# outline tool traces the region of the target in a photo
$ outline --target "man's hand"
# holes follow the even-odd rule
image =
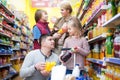
[[[40,71],[43,76],[47,76],[51,73],[45,70],[42,70]]]
[[[44,62],[40,62],[36,64],[35,67],[38,71],[44,70],[45,68],[45,63]]]
[[[47,76],[51,73],[45,70],[46,64],[47,63],[41,62],[40,62],[36,64],[35,67],[38,71],[40,71],[43,76]]]

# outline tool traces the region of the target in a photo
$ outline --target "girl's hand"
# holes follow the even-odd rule
[[[79,53],[80,51],[80,47],[76,46],[78,47],[74,47],[72,50],[73,53]]]

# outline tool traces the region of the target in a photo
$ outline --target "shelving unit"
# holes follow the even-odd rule
[[[91,58],[87,58],[88,61],[98,64],[104,66],[106,66],[106,63],[110,63],[118,65],[120,65],[120,59],[118,58],[104,58],[103,60]]]
[[[96,37],[89,40],[88,41],[89,44],[93,43],[106,39],[107,36],[106,33],[104,33]]]
[[[13,14],[9,9],[8,11],[8,7],[7,9],[0,1],[0,8],[3,8],[5,11],[6,12],[11,16],[15,16]]]
[[[11,46],[10,44],[0,43],[0,45],[12,47]]]
[[[9,67],[13,65],[11,64],[3,64],[5,65],[0,65],[0,69],[7,67]]]
[[[6,34],[2,31],[0,31],[0,35],[10,38],[10,36]]]
[[[104,60],[109,63],[120,65],[120,59],[118,58],[105,58]]]
[[[106,11],[106,5],[102,6],[101,8],[94,11],[96,13],[93,13],[85,25],[85,27],[88,27],[93,21],[94,20],[98,18],[102,13]]]
[[[84,3],[84,0],[82,0],[81,4],[78,10],[77,17],[80,18],[80,10],[81,10]]]
[[[12,60],[20,60],[25,58],[25,56],[20,56],[22,57],[16,57],[9,59]]]
[[[11,20],[7,18],[8,17],[3,14],[1,12],[0,15],[2,15],[7,22],[13,24],[14,23],[12,18]]]
[[[19,74],[17,71],[16,73],[9,74],[2,80],[8,80]]]
[[[84,11],[80,14],[82,15],[80,15],[77,17],[81,20],[86,12],[88,10],[82,10]]]
[[[106,22],[101,26],[105,27],[109,27],[114,28],[119,25],[120,25],[120,13],[116,15],[112,18]]]
[[[82,19],[89,7],[93,1],[94,0],[89,0],[89,3],[88,4],[84,9],[83,6],[85,3],[85,1],[83,0],[81,5],[79,9],[79,12],[80,12],[81,9],[83,9],[81,15],[80,13],[77,14],[79,14],[78,17],[80,20]]]
[[[116,68],[118,68],[119,70],[120,64],[120,59],[118,58],[113,57],[112,59],[113,54],[109,56],[109,55],[106,50],[108,50],[107,45],[108,47],[107,42],[108,38],[107,37],[111,35],[111,33],[113,38],[110,43],[113,42],[114,42],[114,37],[115,39],[114,32],[114,31],[117,27],[117,30],[119,25],[120,27],[120,13],[117,14],[113,17],[107,21],[106,20],[110,17],[106,16],[109,12],[108,10],[108,13],[106,13],[108,9],[107,8],[108,5],[106,1],[105,3],[105,0],[99,1],[101,0],[95,0],[97,1],[93,1],[92,7],[90,6],[87,7],[91,7],[89,12],[89,8],[87,12],[86,8],[84,11],[80,11],[79,10],[79,14],[81,12],[78,17],[80,20],[83,27],[84,33],[87,39],[87,37],[89,38],[88,42],[90,46],[91,51],[89,55],[87,56],[86,61],[86,67],[90,69],[90,71],[92,70],[94,72],[90,72],[90,73],[94,73],[92,74],[90,74],[93,79],[94,80],[103,80],[101,77],[103,77],[103,76],[107,78],[107,79],[103,79],[105,80],[107,80],[109,77],[111,80],[115,80],[113,79],[109,76],[110,75],[115,76],[115,75],[117,72]],[[95,27],[94,23],[96,24],[98,23],[97,27],[96,25]],[[95,12],[90,12],[91,10]],[[111,32],[110,32],[107,30],[111,30]],[[104,75],[102,74],[104,71]],[[100,32],[101,31],[104,31],[102,32],[104,33]],[[97,2],[102,2],[100,3]],[[97,3],[96,5],[94,4]],[[84,16],[85,14],[85,18]],[[100,30],[99,32],[99,28]],[[86,36],[87,34],[88,36]],[[105,39],[107,38],[107,40]],[[89,72],[88,70],[88,74]],[[109,75],[107,75],[108,73]],[[100,5],[97,5],[98,4]],[[90,39],[91,38],[93,39]],[[98,76],[99,75],[101,76]]]
[[[31,34],[32,34],[30,29],[28,25],[24,23],[23,18],[19,19],[18,20],[16,15],[15,15],[0,2],[0,18],[1,16],[0,26],[1,30],[0,28],[0,79],[5,80],[11,80],[14,76],[19,74],[19,70],[22,63],[28,50],[30,50],[31,45],[32,41]],[[1,73],[4,74],[4,72],[8,75],[5,75],[1,77]],[[24,15],[22,16],[20,17],[22,17],[26,16]],[[13,68],[13,70],[10,69]],[[25,17],[24,19],[26,19]],[[22,35],[22,39],[21,37]],[[27,31],[24,31],[25,30]]]
[[[87,60],[93,63],[100,64],[98,65],[106,66],[105,63],[105,61],[103,60],[91,58],[87,58]]]

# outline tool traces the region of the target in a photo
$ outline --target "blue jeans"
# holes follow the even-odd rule
[[[66,72],[66,74],[72,74],[72,71],[74,70],[71,70],[67,69]]]

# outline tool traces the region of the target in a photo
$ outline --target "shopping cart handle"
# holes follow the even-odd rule
[[[67,50],[71,50],[71,48],[63,48],[61,49],[62,51]]]

